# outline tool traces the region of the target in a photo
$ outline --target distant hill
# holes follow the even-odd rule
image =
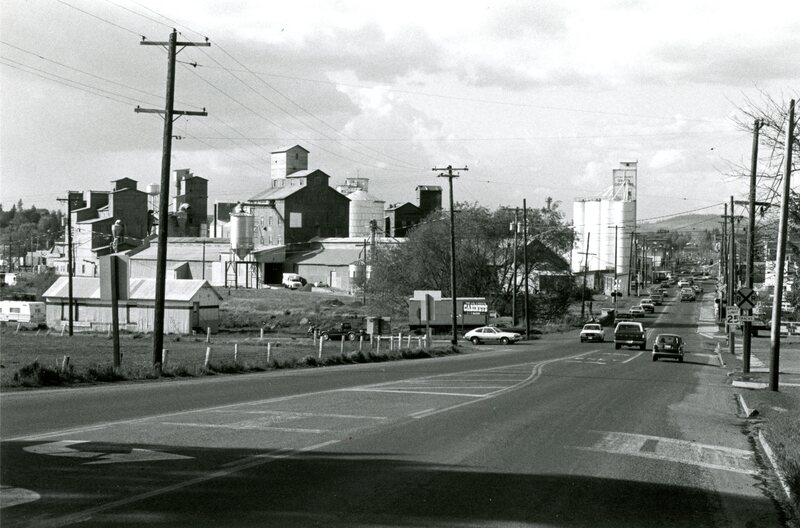
[[[707,214],[688,214],[680,216],[671,217],[656,221],[640,223],[637,227],[637,231],[647,233],[656,232],[660,230],[678,231],[684,233],[694,231],[700,232],[708,230],[709,231],[720,228],[721,215]]]

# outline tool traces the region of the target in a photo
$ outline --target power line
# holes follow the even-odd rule
[[[92,17],[117,28],[142,38],[146,38],[146,36],[142,34],[130,29],[113,22],[109,20],[84,10],[66,2],[63,0],[55,0],[58,2],[66,6],[82,13],[88,16]]]

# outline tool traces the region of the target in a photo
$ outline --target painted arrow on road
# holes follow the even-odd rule
[[[189,459],[193,457],[145,449],[133,448],[129,453],[107,453],[91,451],[81,451],[73,448],[74,445],[88,443],[88,441],[78,440],[63,440],[54,442],[25,447],[24,451],[32,453],[53,456],[90,459],[96,459],[92,461],[84,463],[84,465],[91,465],[123,463]]]

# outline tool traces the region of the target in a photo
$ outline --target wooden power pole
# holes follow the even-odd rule
[[[154,315],[153,366],[157,373],[161,374],[164,327],[166,266],[167,256],[168,215],[170,180],[170,167],[172,144],[172,133],[175,116],[189,115],[194,116],[207,116],[206,112],[174,110],[175,70],[178,45],[182,49],[189,46],[210,46],[210,42],[185,42],[177,40],[177,31],[173,29],[167,42],[148,41],[143,39],[139,44],[163,46],[167,49],[168,61],[165,110],[153,109],[135,108],[136,113],[154,113],[162,115],[164,121],[162,159],[159,204],[159,219],[156,273],[156,285]]]
[[[769,387],[770,391],[779,391],[780,329],[780,323],[783,295],[783,285],[785,266],[785,255],[787,239],[789,199],[791,190],[790,182],[792,167],[792,150],[794,142],[795,114],[795,100],[791,99],[789,109],[785,142],[783,189],[781,201],[780,219],[776,255],[776,264],[775,281],[771,325]]]
[[[432,171],[448,171],[440,174],[439,177],[444,177],[448,178],[449,186],[450,229],[450,247],[451,251],[450,260],[450,268],[451,276],[450,285],[452,301],[452,337],[451,342],[454,348],[458,344],[457,325],[456,268],[455,251],[454,201],[453,198],[453,178],[458,177],[458,174],[454,174],[454,171],[467,171],[468,167],[458,168],[455,169],[450,165],[444,168],[433,168]]]

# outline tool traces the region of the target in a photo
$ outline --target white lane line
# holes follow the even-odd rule
[[[561,358],[556,358],[536,363],[528,363],[529,367],[533,367],[529,376],[526,380],[502,389],[489,393],[474,400],[463,402],[442,408],[432,410],[428,412],[422,412],[416,413],[413,417],[416,419],[423,419],[438,414],[447,412],[485,400],[493,398],[497,396],[517,389],[532,383],[539,378],[544,367],[552,363],[563,361],[588,355],[596,352],[599,350],[590,350],[590,351]]]
[[[188,487],[215,479],[225,477],[238,472],[267,464],[274,461],[284,459],[304,453],[317,450],[340,442],[340,440],[332,440],[291,451],[281,455],[276,455],[272,452],[268,454],[258,455],[254,458],[244,459],[241,464],[233,466],[185,481],[101,505],[56,519],[51,519],[35,525],[50,528],[56,528],[88,520],[93,516],[116,508],[183,489]]]
[[[261,410],[256,411],[250,410],[234,410],[214,410],[209,412],[215,413],[234,414],[278,415],[283,415],[290,414],[299,417],[310,417],[333,418],[353,419],[376,420],[388,420],[388,417],[379,416],[357,415],[342,414],[320,413],[301,412],[289,411]]]
[[[192,423],[186,422],[159,422],[163,425],[197,428],[224,429],[246,431],[250,430],[255,431],[271,431],[295,433],[321,434],[334,432],[333,430],[325,429],[292,428],[286,427],[263,426],[251,425],[225,424]]]
[[[640,351],[636,354],[630,358],[621,362],[623,364],[630,362],[637,358],[646,352],[647,351],[641,350],[643,351]]]
[[[0,509],[36,501],[41,498],[39,494],[33,491],[28,489],[2,485],[0,488]]]
[[[506,387],[509,385],[480,386],[457,386],[443,385],[439,386],[426,385],[418,387],[410,386],[398,387],[394,388],[397,390],[418,392],[416,391],[423,389],[427,391],[448,390],[471,389],[481,390],[484,389],[501,389]],[[382,390],[390,390],[393,388],[390,387]]]
[[[707,468],[753,475],[758,474],[758,470],[755,465],[753,453],[746,450],[698,443],[690,441],[655,436],[616,432],[608,432],[596,431],[604,436],[591,447],[575,447],[575,449],[602,452],[639,457],[692,465]]]
[[[409,417],[416,418],[420,415],[423,415],[432,411],[436,411],[436,408],[428,408],[428,409],[417,411],[408,415]]]
[[[350,388],[346,389],[341,389],[340,392],[368,392],[385,393],[408,394],[416,394],[431,395],[448,396],[463,397],[480,398],[486,395],[482,394],[452,393],[429,391],[415,391],[411,389],[406,390],[392,389],[362,388]]]

